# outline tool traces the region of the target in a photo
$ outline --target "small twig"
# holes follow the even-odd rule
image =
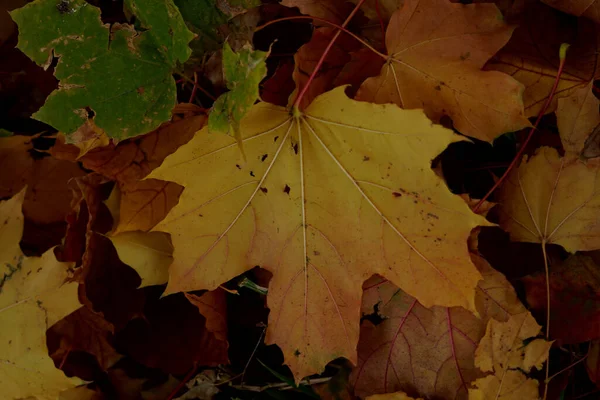
[[[241,375],[241,385],[243,386],[244,379],[246,371],[250,364],[261,342],[266,331],[267,327],[265,326],[249,358],[245,366]]]
[[[286,383],[273,383],[262,386],[248,386],[240,385],[242,386],[231,385],[231,387],[239,390],[243,390],[257,392],[261,392],[268,389],[272,389],[287,390],[296,389],[298,388]],[[309,386],[326,382],[332,379],[330,377],[324,377],[324,378],[306,379],[301,381],[298,385]]]
[[[546,379],[546,380],[548,383],[554,378],[564,372],[572,368],[583,361],[587,358],[588,354],[585,355],[585,356],[569,365],[558,372],[547,378]]]
[[[167,398],[167,400],[172,400],[177,394],[186,384],[194,375],[196,373],[198,366],[199,365],[195,362],[193,366],[183,379],[178,385],[170,394]]]
[[[504,173],[501,177],[472,210],[475,214],[493,192],[503,183],[512,169],[520,160],[526,148],[538,126],[541,120],[552,101],[564,69],[566,58],[566,52],[570,44],[563,43],[560,48],[559,59],[560,57],[560,62],[555,79],[554,84],[546,101],[540,111],[534,124],[531,128],[527,137],[521,147]]]
[[[197,82],[198,80],[197,74],[198,73],[194,72],[194,82],[193,87],[188,103],[192,103],[196,95],[198,86]]]

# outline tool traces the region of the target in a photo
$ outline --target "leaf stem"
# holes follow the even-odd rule
[[[198,366],[197,362],[195,362],[193,366],[183,379],[177,386],[170,394],[167,399],[168,400],[172,400],[177,394],[186,384],[189,380],[191,380],[195,373],[196,373]]]
[[[555,95],[561,76],[563,72],[566,59],[566,50],[569,46],[569,44],[563,43],[560,49],[560,62],[552,89],[543,106],[540,110],[534,124],[531,128],[528,135],[517,153],[502,176],[501,177],[486,194],[473,209],[473,213],[477,213],[479,209],[489,197],[504,181],[510,172],[521,158],[525,150],[542,118],[545,114]]]
[[[306,93],[310,85],[314,79],[316,75],[320,69],[326,57],[330,51],[339,36],[341,35],[342,31],[338,29],[325,49],[318,62],[303,88],[301,90],[295,100],[293,104],[293,109],[298,109],[302,99]],[[352,11],[348,16],[342,25],[343,28],[345,28],[357,12],[364,2],[366,0],[360,0],[356,5]]]
[[[380,8],[379,0],[375,0],[375,8],[379,21],[381,29],[383,46],[384,50],[386,49],[386,43],[385,39],[386,39],[385,25],[384,20],[381,13]]]
[[[550,337],[550,283],[548,260],[546,248],[546,239],[544,238],[541,243],[544,262],[546,286],[546,303],[547,308],[546,317],[546,332],[545,337],[548,341]],[[549,382],[550,360],[549,355],[546,363],[544,387],[543,400],[546,400],[548,390]]]
[[[379,56],[386,60],[390,57],[387,55],[377,50],[362,38],[348,30],[345,27],[328,20],[319,17],[307,16],[292,16],[290,17],[285,17],[273,20],[266,23],[256,28],[255,31],[256,32],[265,28],[270,25],[281,22],[291,20],[313,20],[325,23],[333,27],[334,27],[350,36],[359,42],[364,46]]]

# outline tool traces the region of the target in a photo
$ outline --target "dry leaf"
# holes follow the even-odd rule
[[[93,355],[96,359],[100,367],[106,370],[114,365],[123,356],[115,350],[113,342],[114,326],[86,307],[80,307],[79,309],[54,324],[47,333],[50,353],[56,365],[60,365],[65,359],[71,351],[83,351]],[[54,342],[54,346],[50,344]]]
[[[445,0],[406,0],[402,9],[393,15],[386,33],[386,44],[390,57],[382,69],[380,76],[366,80],[357,93],[357,99],[377,103],[394,103],[406,109],[423,108],[429,118],[438,123],[445,114],[451,118],[456,129],[466,135],[489,141],[506,132],[518,130],[530,124],[523,114],[522,85],[510,76],[501,73],[481,70],[484,64],[509,41],[513,28],[505,24],[497,7],[492,4],[475,4],[469,5],[455,4]]]
[[[303,14],[322,18],[337,24],[342,24],[354,7],[354,5],[344,0],[283,0],[281,4],[288,7],[298,7]]]
[[[57,262],[52,250],[47,251],[41,258],[24,257],[18,246],[23,228],[23,217],[20,210],[24,199],[24,190],[10,200],[0,202],[0,243],[1,264],[0,295],[0,344],[0,384],[3,396],[8,399],[18,399],[34,396],[39,400],[55,400],[60,392],[76,385],[80,380],[66,377],[62,371],[56,369],[46,346],[46,330],[80,306],[77,296],[77,284],[68,282],[70,263]]]
[[[201,315],[205,316],[206,322],[206,329],[210,332],[214,333],[217,339],[223,341],[227,341],[227,306],[226,293],[223,289],[219,288],[213,291],[209,291],[200,296],[198,296],[188,293],[185,294],[186,298],[195,306],[197,307]]]
[[[510,316],[526,312],[509,282],[483,259],[473,254],[474,263],[479,267],[484,279],[479,282],[476,301],[479,318],[463,308],[456,307],[452,308],[439,307],[425,308],[414,299],[388,282],[367,286],[363,298],[363,313],[372,313],[375,305],[378,314],[385,319],[378,325],[363,321],[358,349],[359,362],[352,376],[355,394],[362,397],[372,394],[403,390],[418,393],[428,398],[436,397],[456,399],[466,399],[470,383],[482,375],[475,367],[473,360],[477,344],[484,335],[487,321],[493,318],[505,322]]]
[[[530,313],[525,312],[510,317],[506,322],[500,322],[492,319],[488,322],[485,336],[481,339],[475,354],[475,365],[485,372],[493,373],[474,382],[475,389],[469,389],[469,400],[492,399],[507,400],[511,399],[535,400],[539,398],[537,381],[530,379],[524,374],[530,371],[534,367],[541,369],[543,362],[547,359],[552,342],[547,342],[540,339],[535,339],[525,344],[525,341],[540,335],[541,328]]]
[[[523,97],[526,117],[534,116],[538,114],[546,100],[555,81],[559,62],[559,49],[562,42],[571,44],[568,50],[564,70],[556,90],[554,100],[546,111],[549,113],[555,111],[558,98],[570,95],[573,91],[587,86],[589,82],[600,76],[599,59],[600,30],[594,23],[581,19],[577,21],[538,2],[532,2],[522,15],[522,24],[517,28],[508,44],[498,52],[490,62],[486,65],[486,69],[501,71],[511,75],[525,86]]]
[[[406,393],[402,392],[396,392],[394,393],[382,394],[374,395],[367,397],[366,400],[424,400],[421,398],[417,398],[409,397]]]
[[[550,337],[564,344],[580,343],[595,339],[600,338],[600,268],[591,258],[577,253],[560,264],[553,263],[551,267],[549,280],[550,288]],[[545,318],[547,303],[546,280],[544,272],[523,278],[528,304],[535,310],[540,313],[540,318]]]
[[[513,169],[505,183],[501,186],[498,199],[500,214],[500,226],[511,234],[511,240],[538,243],[553,243],[561,245],[569,252],[580,250],[592,250],[600,248],[600,226],[597,222],[597,211],[600,206],[600,194],[598,190],[600,183],[600,170],[597,164],[590,162],[586,164],[576,160],[570,161],[560,157],[554,148],[542,147],[529,159],[525,158],[519,168]]]
[[[590,344],[586,361],[586,369],[588,373],[589,379],[593,382],[598,386],[600,385],[600,339],[597,339],[590,342]]]
[[[556,112],[557,123],[566,157],[573,158],[581,156],[585,158],[592,158],[586,155],[586,151],[593,153],[592,157],[600,155],[596,149],[586,149],[588,140],[600,124],[600,102],[594,95],[592,91],[593,85],[591,81],[586,87],[575,90],[570,96],[559,99]]]
[[[164,162],[150,177],[175,181],[185,187],[179,203],[155,229],[170,233],[175,250],[166,293],[214,288],[257,265],[274,272],[267,299],[271,313],[266,342],[279,344],[297,379],[319,371],[332,359],[343,356],[355,362],[362,281],[374,273],[381,273],[426,305],[459,305],[474,309],[475,288],[480,275],[470,261],[466,241],[474,226],[488,224],[483,218],[472,213],[461,198],[452,194],[430,168],[431,160],[450,143],[459,139],[450,131],[432,124],[419,110],[401,110],[393,105],[379,105],[353,101],[345,97],[343,87],[322,95],[313,101],[304,114],[292,115],[285,109],[263,103],[256,105],[242,123],[242,133],[248,161],[240,166],[238,150],[230,138],[210,136],[203,130]]]

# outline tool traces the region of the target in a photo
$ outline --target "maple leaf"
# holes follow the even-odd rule
[[[435,306],[429,309],[425,308],[413,297],[398,289],[389,282],[366,282],[363,298],[363,313],[370,314],[376,305],[377,314],[385,319],[376,326],[365,320],[362,325],[358,349],[359,362],[351,378],[354,383],[354,393],[362,397],[375,393],[382,393],[400,390],[418,393],[428,398],[435,397],[458,399],[466,399],[470,383],[483,375],[476,369],[473,361],[477,344],[484,335],[487,321],[493,318],[505,322],[510,316],[526,312],[525,308],[518,299],[511,284],[482,258],[472,255],[472,259],[478,267],[484,278],[478,285],[476,304],[480,319],[467,310],[459,307],[450,308]]]
[[[450,143],[460,139],[449,130],[431,123],[420,110],[401,110],[393,105],[378,105],[349,100],[341,87],[318,97],[302,114],[264,103],[254,106],[242,122],[241,131],[248,158],[243,166],[237,164],[238,152],[231,138],[208,135],[205,128],[148,176],[173,181],[186,187],[179,203],[155,229],[170,233],[175,250],[166,293],[214,288],[258,264],[273,272],[267,301],[271,312],[266,341],[280,345],[297,378],[321,371],[329,360],[342,356],[356,361],[361,286],[366,277],[379,272],[427,305],[465,306],[473,311],[475,290],[480,275],[469,259],[466,241],[474,226],[488,224],[483,218],[472,213],[460,197],[451,194],[442,181],[430,168],[431,160]]]
[[[304,14],[325,19],[334,23],[341,24],[352,11],[353,5],[345,0],[283,0],[281,4],[288,7],[296,7]]]
[[[475,363],[482,371],[493,373],[475,381],[473,389],[469,389],[469,400],[483,400],[487,399],[510,400],[535,400],[539,399],[537,380],[527,378],[524,372],[528,372],[534,367],[541,370],[543,362],[547,359],[552,343],[541,339],[533,339],[526,344],[525,341],[535,337],[540,334],[541,328],[529,312],[511,316],[507,322],[501,322],[491,319],[488,323],[485,335],[478,346],[475,355]]]
[[[356,94],[358,100],[380,103],[392,102],[406,109],[423,108],[428,117],[437,123],[444,114],[450,116],[457,130],[466,135],[489,141],[506,132],[518,130],[529,125],[523,114],[522,85],[509,75],[488,71],[480,71],[483,66],[510,38],[513,29],[505,24],[497,7],[492,4],[460,5],[444,0],[406,0],[402,9],[393,14],[386,32],[386,42],[389,58],[378,77],[367,79]]]
[[[600,102],[594,95],[592,91],[593,85],[593,81],[585,87],[574,91],[570,96],[559,99],[556,112],[557,124],[565,153],[565,157],[573,157],[592,158],[600,155],[598,148],[598,144],[597,129],[600,124]]]
[[[33,117],[54,127],[68,136],[90,119],[111,138],[122,139],[150,131],[169,119],[171,110],[176,102],[176,86],[171,74],[176,64],[187,60],[191,52],[187,44],[193,37],[193,33],[187,29],[177,8],[171,0],[158,2],[149,0],[126,0],[124,4],[136,17],[136,21],[141,30],[137,31],[131,26],[117,24],[109,28],[100,21],[100,9],[90,5],[84,0],[72,0],[68,2],[66,11],[57,6],[56,0],[36,0],[10,14],[20,27],[18,48],[39,65],[48,66],[54,56],[59,58],[54,74],[60,81],[59,88],[48,97],[45,104]],[[28,21],[45,21],[33,27],[29,25]]]
[[[600,269],[591,258],[580,254],[571,256],[561,264],[553,264],[549,275],[550,293],[550,336],[564,344],[581,343],[600,337]],[[543,315],[547,312],[547,303],[546,280],[545,274],[537,274],[523,278],[526,290],[528,304]]]
[[[542,0],[542,2],[567,13],[577,16],[582,16],[591,19],[596,23],[600,23],[600,3],[596,0]]]
[[[77,283],[65,283],[69,277],[68,271],[72,264],[57,262],[52,250],[47,251],[41,258],[25,257],[20,250],[19,243],[23,229],[23,216],[21,209],[25,194],[24,190],[11,199],[0,203],[0,263],[0,326],[0,383],[3,397],[9,399],[19,399],[34,396],[40,400],[54,400],[61,391],[76,385],[79,380],[68,378],[60,370],[56,369],[46,346],[46,331],[58,321],[81,306],[77,297]]]
[[[562,43],[570,44],[564,67],[553,100],[545,112],[549,113],[555,110],[559,98],[570,95],[573,91],[586,86],[591,81],[600,76],[598,47],[600,43],[600,31],[594,23],[584,20],[565,19],[563,14],[538,2],[531,2],[521,16],[522,23],[515,31],[507,45],[499,51],[484,69],[501,71],[511,75],[525,86],[523,99],[526,117],[536,116],[541,110],[554,84],[559,64],[559,49]]]
[[[199,311],[206,319],[206,324],[205,328],[210,332],[214,333],[217,339],[223,341],[227,341],[227,321],[226,316],[227,304],[226,293],[223,289],[219,288],[213,291],[209,291],[199,296],[192,294],[186,293],[185,296],[193,305],[197,307]]]
[[[557,151],[552,148],[542,147],[530,158],[525,158],[520,166],[512,170],[507,179],[500,189],[498,195],[500,226],[509,232],[512,240],[548,244],[554,243],[562,246],[569,252],[580,250],[592,250],[600,248],[600,226],[597,221],[597,210],[600,205],[600,169],[596,162],[590,161],[586,164],[579,161],[560,158]]]

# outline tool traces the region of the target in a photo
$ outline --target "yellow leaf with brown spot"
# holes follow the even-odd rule
[[[474,214],[460,197],[452,194],[431,168],[431,160],[451,143],[461,139],[449,130],[431,123],[420,110],[402,110],[394,105],[380,105],[354,101],[348,98],[342,86],[315,99],[303,114],[265,103],[254,106],[240,126],[248,161],[240,165],[237,144],[230,137],[209,135],[205,128],[148,176],[152,178],[174,181],[185,187],[179,202],[155,229],[170,233],[174,247],[174,261],[170,268],[166,293],[214,288],[257,265],[273,272],[267,300],[270,311],[266,342],[278,344],[297,379],[321,371],[332,358],[345,357],[356,363],[362,282],[374,273],[382,274],[425,305],[462,306],[475,311],[475,289],[481,276],[469,258],[467,240],[473,227],[489,224],[480,216]]]

